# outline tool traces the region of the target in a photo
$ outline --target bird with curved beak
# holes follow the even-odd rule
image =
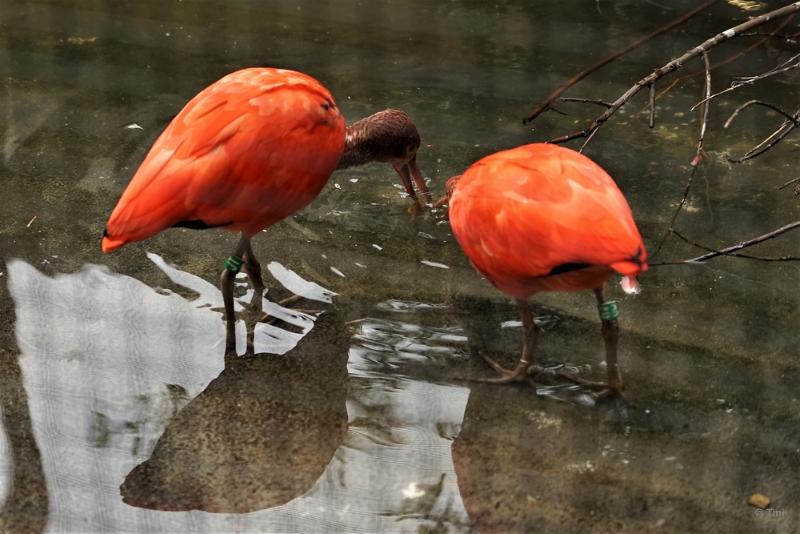
[[[416,127],[405,112],[394,109],[388,109],[376,113],[347,126],[345,140],[345,150],[337,168],[342,169],[374,161],[389,163],[401,178],[405,191],[417,204],[419,203],[415,189],[415,185],[428,203],[432,200],[423,176],[416,163],[416,155],[420,145],[420,137]]]
[[[462,175],[450,179],[446,184],[447,194],[435,204],[449,203],[449,218],[454,235],[475,268],[502,292],[516,299],[520,307],[524,340],[522,353],[514,369],[506,369],[484,355],[484,359],[499,373],[499,377],[478,380],[493,383],[528,381],[535,385],[535,350],[538,330],[528,303],[537,292],[593,290],[596,296],[605,344],[608,379],[606,383],[594,383],[568,376],[571,380],[600,389],[598,397],[614,394],[621,395],[623,384],[617,361],[618,306],[615,301],[605,299],[603,291],[607,279],[615,273],[623,276],[622,287],[627,292],[638,292],[636,276],[647,270],[646,251],[627,202],[613,180],[601,167],[580,153],[553,144],[530,144],[490,155],[476,162]]]
[[[225,261],[220,280],[227,322],[226,353],[235,352],[233,285],[235,276],[243,267],[254,287],[254,303],[259,307],[264,287],[260,265],[251,248],[252,236],[303,208],[317,196],[335,169],[377,161],[390,163],[399,174],[408,193],[417,203],[411,177],[424,195],[429,193],[415,161],[420,142],[416,127],[404,112],[392,109],[379,112],[348,127],[330,92],[317,80],[301,72],[271,68],[248,68],[228,74],[193,97],[159,136],[122,195],[108,221],[102,241],[103,252],[110,252],[131,242],[147,239],[172,226],[196,229],[219,228],[240,233],[239,243]]]

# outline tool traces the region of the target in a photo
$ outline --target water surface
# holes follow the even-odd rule
[[[156,136],[189,97],[229,71],[257,64],[307,71],[328,85],[349,121],[386,107],[405,109],[424,136],[419,163],[435,191],[483,154],[573,131],[596,110],[566,103],[526,127],[519,122],[537,100],[587,65],[694,6],[693,2],[411,2],[31,1],[0,4],[0,72],[2,79],[0,254],[3,431],[0,435],[0,500],[6,529],[63,531],[662,531],[797,532],[800,464],[797,264],[719,259],[705,265],[653,268],[642,280],[644,293],[633,299],[609,289],[622,302],[620,355],[629,402],[595,405],[582,389],[549,379],[536,398],[529,386],[498,387],[465,382],[467,376],[490,376],[480,352],[511,364],[521,347],[516,308],[473,271],[442,222],[426,213],[413,219],[393,171],[379,164],[336,173],[314,204],[255,239],[274,303],[307,281],[319,297],[283,314],[284,323],[238,328],[240,354],[251,334],[258,355],[225,359],[217,276],[234,242],[231,234],[174,229],[106,256],[98,245],[107,215]],[[720,126],[735,105],[756,97],[793,110],[799,94],[796,74],[725,97],[712,109],[705,162],[677,227],[697,241],[718,247],[763,233],[797,218],[797,199],[774,188],[796,175],[797,135],[750,164],[730,165],[725,156],[744,152],[781,122],[778,115],[748,110],[728,131]],[[638,99],[601,130],[586,151],[610,172],[628,198],[649,249],[655,246],[681,197],[698,130],[697,116],[687,110],[702,94],[702,76],[686,79],[659,101],[656,129],[649,130]],[[686,25],[619,60],[574,88],[570,95],[612,99],[637,79],[718,31],[777,2],[721,2]],[[602,377],[602,342],[592,294],[537,296],[535,312],[543,328],[538,357],[548,368],[566,365],[590,377]],[[730,76],[763,72],[794,49],[776,41],[714,71],[714,87],[724,88]],[[797,237],[789,235],[753,249],[763,255],[797,254]],[[768,495],[777,514],[759,516],[745,502],[754,491]],[[690,258],[698,250],[671,239],[660,256],[664,259]],[[748,48],[753,38],[713,50],[712,63]],[[243,278],[236,289],[242,303],[252,296]]]

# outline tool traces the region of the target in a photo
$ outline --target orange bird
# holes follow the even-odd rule
[[[500,290],[516,299],[521,309],[524,337],[522,354],[515,369],[508,371],[484,355],[488,363],[501,374],[498,378],[480,380],[486,382],[500,383],[532,379],[537,331],[528,303],[535,293],[545,291],[572,291],[592,289],[596,295],[605,343],[608,381],[602,384],[586,383],[603,388],[597,395],[621,394],[623,385],[617,362],[618,311],[616,302],[603,299],[603,286],[613,273],[623,275],[622,286],[627,293],[639,291],[635,277],[647,269],[645,248],[626,200],[610,176],[590,159],[572,150],[552,144],[530,144],[490,155],[473,164],[465,173],[448,181],[449,216],[454,235],[476,269]]]
[[[430,196],[415,159],[421,141],[415,126],[403,111],[383,110],[346,128],[344,120],[330,92],[314,78],[295,71],[270,68],[249,68],[229,74],[197,94],[177,115],[158,138],[120,198],[107,223],[102,242],[103,252],[110,252],[130,242],[144,240],[170,227],[221,228],[242,233],[238,244],[226,262],[220,281],[227,318],[227,352],[235,351],[233,292],[234,276],[243,266],[255,289],[254,302],[259,303],[264,287],[259,263],[253,255],[250,237],[308,205],[319,193],[335,169],[376,161],[389,162],[400,176],[408,194],[417,201],[411,178],[423,194]]]

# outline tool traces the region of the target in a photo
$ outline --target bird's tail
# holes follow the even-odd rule
[[[102,249],[105,254],[119,248],[127,243],[127,239],[113,237],[108,235],[108,231],[105,229],[102,241]]]
[[[636,277],[632,276],[624,276],[620,282],[621,287],[626,294],[631,294],[636,295],[641,292],[641,288]]]
[[[623,261],[615,262],[609,266],[621,275],[622,275],[621,286],[624,292],[628,294],[638,294],[641,290],[637,278],[638,275],[646,271],[648,267],[646,260],[646,253],[643,247],[640,247],[636,254],[629,259]]]

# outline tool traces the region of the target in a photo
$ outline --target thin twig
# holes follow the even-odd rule
[[[731,123],[740,112],[749,107],[755,105],[766,107],[784,116],[787,121],[791,121],[796,127],[798,124],[798,119],[780,108],[770,103],[758,100],[750,100],[739,106],[734,111],[724,124],[722,128],[728,128]]]
[[[759,81],[767,78],[787,71],[796,68],[800,67],[800,54],[797,54],[788,60],[768,71],[760,75],[750,76],[737,79],[733,81],[729,87],[725,89],[707,97],[703,100],[694,105],[691,109],[692,111],[702,104],[706,102],[744,86],[751,85]]]
[[[797,177],[786,182],[776,189],[781,190],[795,183],[800,182],[800,177]]]
[[[655,263],[650,264],[650,266],[690,264],[695,264],[702,263],[716,257],[723,255],[731,255],[730,253],[735,252],[773,238],[796,228],[800,227],[800,219],[781,227],[777,229],[757,237],[720,250],[716,250],[700,256],[684,260],[678,261]],[[792,260],[780,260],[783,261],[794,261]]]
[[[679,57],[674,59],[637,82],[613,102],[613,107],[609,108],[602,114],[593,120],[585,129],[550,140],[551,143],[562,143],[577,138],[588,137],[643,88],[663,77],[679,69],[688,61],[709,50],[720,43],[728,40],[741,33],[766,23],[776,18],[787,16],[800,10],[800,0],[791,4],[750,19],[745,22],[720,33],[689,50]]]
[[[797,42],[794,35],[787,35],[775,33],[757,32],[750,32],[742,35],[744,37],[756,36],[778,38],[784,40],[790,43],[794,43]]]
[[[676,221],[686,202],[698,167],[702,161],[703,149],[705,134],[707,126],[708,111],[709,105],[706,101],[701,110],[700,127],[700,131],[695,155],[691,161],[691,169],[682,198],[671,218],[669,227],[662,237],[652,257],[657,256],[663,246],[669,235],[675,232],[674,227]],[[706,76],[704,90],[706,96],[710,94],[711,88],[711,82],[710,65],[707,54],[704,50],[703,54]]]
[[[592,139],[596,133],[597,131],[596,129],[594,133],[593,131],[586,139],[582,145],[579,150],[579,153],[583,153],[584,150],[588,144]]]
[[[653,259],[658,255],[667,239],[674,231],[674,226],[678,216],[686,202],[697,170],[697,166],[692,166],[690,171],[682,198],[673,214],[668,228],[660,240],[652,256]]]
[[[747,48],[728,57],[723,60],[712,65],[711,69],[712,71],[727,64],[732,62],[768,42],[770,38],[766,37],[758,41]],[[680,82],[694,77],[703,73],[703,69],[687,74],[677,78],[656,96],[656,100],[660,99]],[[794,19],[794,14],[785,18],[774,30],[779,31]],[[752,34],[740,34],[743,36]]]
[[[704,91],[706,98],[701,110],[701,122],[700,133],[696,150],[696,154],[691,163],[691,165],[695,167],[699,165],[702,159],[704,140],[707,127],[708,110],[709,108],[708,97],[711,93],[711,80],[710,65],[707,53],[705,50],[703,53],[703,57],[705,68],[705,84]]]
[[[666,25],[656,30],[645,36],[638,39],[578,73],[550,94],[546,100],[535,108],[523,121],[524,124],[528,124],[544,111],[568,89],[592,73],[649,40],[674,28],[714,4],[718,0],[710,0],[675,19]]]
[[[776,145],[797,127],[800,126],[800,107],[791,115],[773,105],[759,101],[750,101],[737,108],[724,126],[727,127],[736,115],[744,108],[755,104],[764,106],[774,110],[783,115],[786,119],[779,127],[757,145],[739,158],[726,158],[733,163],[740,163],[759,156],[769,150]]]
[[[558,109],[551,105],[548,109],[548,111],[552,111],[557,113],[561,115],[568,116],[568,113],[562,111]]]
[[[594,99],[571,97],[562,97],[558,100],[565,102],[570,102],[587,103],[596,104],[608,108],[612,107],[613,104],[599,99]]]
[[[732,252],[726,253],[709,247],[691,240],[676,230],[672,231],[676,237],[693,246],[710,252],[718,252],[723,255],[748,259],[767,262],[798,261],[800,261],[800,257],[791,256],[771,257],[756,256]]]

